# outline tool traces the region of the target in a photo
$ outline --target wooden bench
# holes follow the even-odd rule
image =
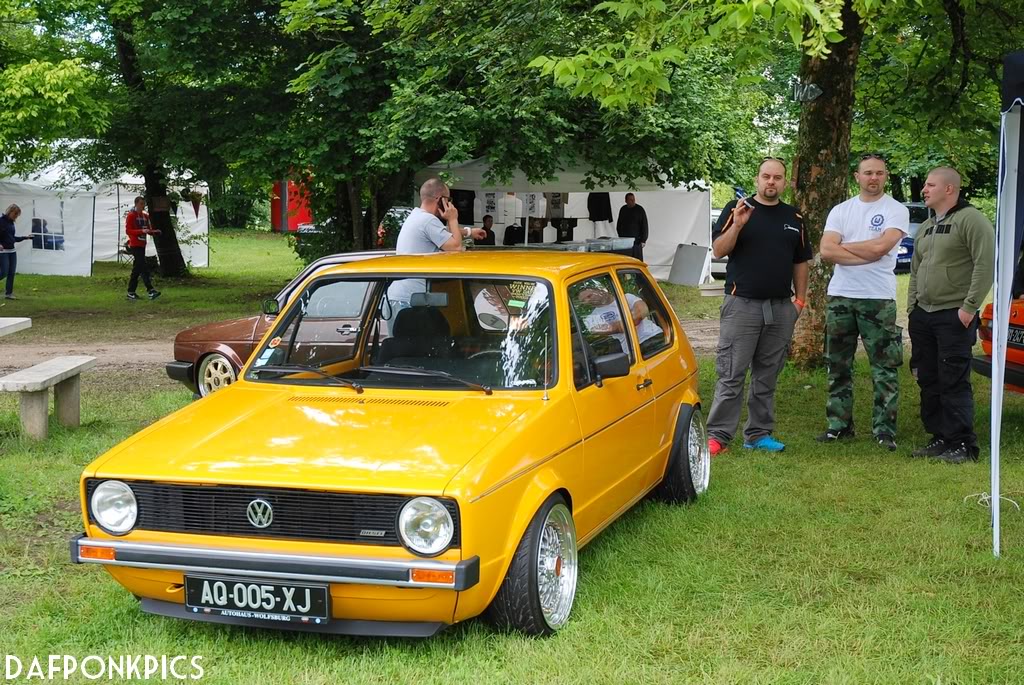
[[[20,415],[22,427],[29,436],[41,440],[47,438],[48,428],[49,387],[54,387],[56,417],[61,424],[67,426],[80,426],[80,373],[95,366],[96,358],[89,356],[67,356],[55,358],[0,378],[0,391],[20,392]]]

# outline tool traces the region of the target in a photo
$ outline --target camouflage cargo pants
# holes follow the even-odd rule
[[[829,430],[840,430],[853,427],[853,390],[852,369],[858,337],[862,340],[870,363],[874,393],[872,431],[875,436],[886,433],[895,437],[899,395],[898,372],[903,360],[902,330],[896,323],[896,303],[892,300],[828,297],[826,324],[826,357],[829,396],[826,409]]]

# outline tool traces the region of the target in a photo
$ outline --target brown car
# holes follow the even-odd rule
[[[181,382],[202,397],[231,384],[259,341],[274,322],[277,314],[262,314],[243,318],[216,322],[188,328],[177,334],[174,343],[174,361],[165,365],[168,377]],[[296,289],[312,274],[327,267],[354,261],[360,261],[393,254],[393,249],[335,254],[318,259],[304,269],[276,295],[277,309],[281,310]]]

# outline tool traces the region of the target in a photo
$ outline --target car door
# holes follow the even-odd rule
[[[646,367],[637,354],[621,297],[610,272],[601,272],[571,283],[568,292],[573,369],[573,395],[584,438],[584,483],[574,504],[574,513],[582,540],[590,537],[610,522],[642,494],[650,456],[655,446],[653,431],[656,410],[653,393],[647,380]],[[624,377],[599,379],[594,372],[593,359],[598,356],[624,351],[630,358],[630,372]],[[616,319],[624,325],[622,333],[614,332]]]
[[[658,288],[646,273],[639,269],[620,269],[615,274],[628,304],[638,301],[644,304],[636,309],[643,314],[642,318],[630,317],[640,358],[645,367],[651,390],[655,397],[657,406],[654,427],[654,442],[648,480],[649,484],[657,483],[662,478],[674,436],[675,425],[686,390],[683,381],[696,371],[688,361],[689,357],[680,353],[680,346],[685,344],[677,333],[668,306]]]

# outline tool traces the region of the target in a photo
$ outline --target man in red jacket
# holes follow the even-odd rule
[[[140,196],[134,199],[134,209],[127,213],[125,230],[128,238],[128,250],[133,258],[133,267],[128,285],[127,299],[132,300],[140,299],[136,293],[139,277],[141,277],[148,292],[149,299],[155,299],[162,294],[153,287],[145,255],[147,240],[147,235],[155,235],[160,233],[158,229],[153,229],[148,215],[145,211],[146,202],[144,197]]]

